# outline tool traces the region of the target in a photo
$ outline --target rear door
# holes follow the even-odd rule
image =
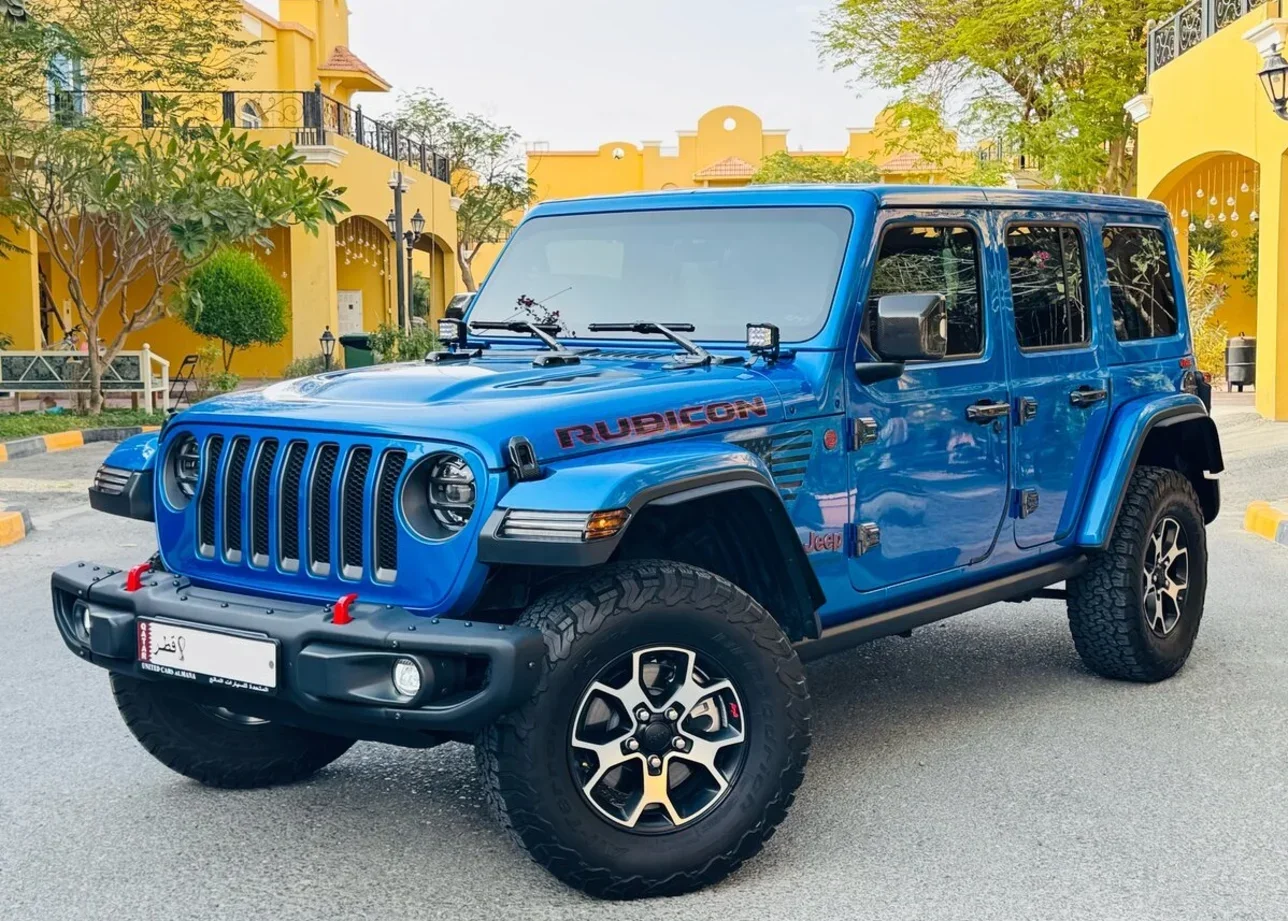
[[[1110,377],[1090,292],[1088,251],[1089,223],[1077,213],[999,212],[995,217],[1007,267],[1004,348],[1007,353],[1014,407],[1014,430],[1012,435],[1014,540],[1018,546],[1026,548],[1062,539],[1073,528],[1111,410]]]
[[[851,579],[858,591],[874,591],[983,561],[990,555],[1007,509],[1010,418],[1004,347],[1000,341],[997,275],[1004,270],[991,247],[988,214],[975,210],[941,211],[930,218],[922,208],[913,214],[884,210],[876,227],[877,251],[869,289],[861,308],[860,361],[873,354],[870,331],[878,299],[887,294],[933,292],[945,295],[948,310],[947,355],[943,360],[908,362],[899,378],[866,384],[849,370],[851,426],[856,433],[870,433],[851,445],[851,479],[855,500],[852,526],[856,544],[851,550]]]

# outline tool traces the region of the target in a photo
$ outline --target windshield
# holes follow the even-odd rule
[[[559,325],[559,336],[577,338],[635,338],[635,333],[590,334],[591,323],[645,321],[694,324],[693,339],[745,341],[747,323],[768,322],[779,325],[783,341],[800,341],[814,336],[824,325],[833,300],[852,220],[849,210],[836,207],[736,208],[557,215],[535,218],[521,225],[475,299],[470,321],[526,320]]]

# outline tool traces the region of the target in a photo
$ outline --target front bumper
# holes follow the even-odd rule
[[[333,624],[331,605],[288,601],[195,587],[186,578],[166,573],[147,574],[137,592],[126,592],[126,573],[90,563],[75,563],[55,571],[51,578],[56,625],[70,650],[86,660],[120,674],[170,683],[177,691],[235,711],[345,736],[420,745],[472,734],[528,698],[540,680],[545,644],[539,629],[417,616],[395,606],[353,603],[350,624]],[[277,686],[272,692],[239,690],[154,674],[139,667],[137,619],[141,617],[278,642]],[[420,693],[411,701],[400,700],[387,680],[396,659],[414,658],[426,679]]]

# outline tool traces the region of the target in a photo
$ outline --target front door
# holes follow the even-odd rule
[[[937,291],[945,296],[948,310],[947,355],[941,361],[909,362],[899,378],[864,384],[853,371],[849,385],[851,422],[859,436],[850,444],[854,509],[851,566],[852,583],[859,591],[872,591],[986,560],[991,552],[1007,510],[1010,418],[1004,349],[998,344],[999,311],[995,277],[1001,268],[986,250],[987,217],[976,211],[945,212],[942,220],[927,221],[922,211],[920,219],[884,211],[878,230],[880,243],[864,308],[858,360],[876,359],[869,330],[881,295]]]
[[[1088,280],[1087,225],[1079,216],[1004,213],[996,215],[998,233],[1005,246],[1010,305],[1004,330],[1015,410],[1015,428],[1012,438],[1015,507],[1014,540],[1021,548],[1035,546],[1063,538],[1073,528],[1110,414],[1109,372],[1102,362]]]
[[[338,330],[340,335],[360,334],[364,331],[363,320],[363,292],[359,290],[339,290],[337,294],[338,314]]]

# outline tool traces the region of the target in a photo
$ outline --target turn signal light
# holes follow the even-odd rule
[[[629,512],[626,508],[607,511],[601,511],[593,513],[588,520],[585,530],[585,539],[590,540],[611,537],[617,534],[624,526],[629,516]]]

